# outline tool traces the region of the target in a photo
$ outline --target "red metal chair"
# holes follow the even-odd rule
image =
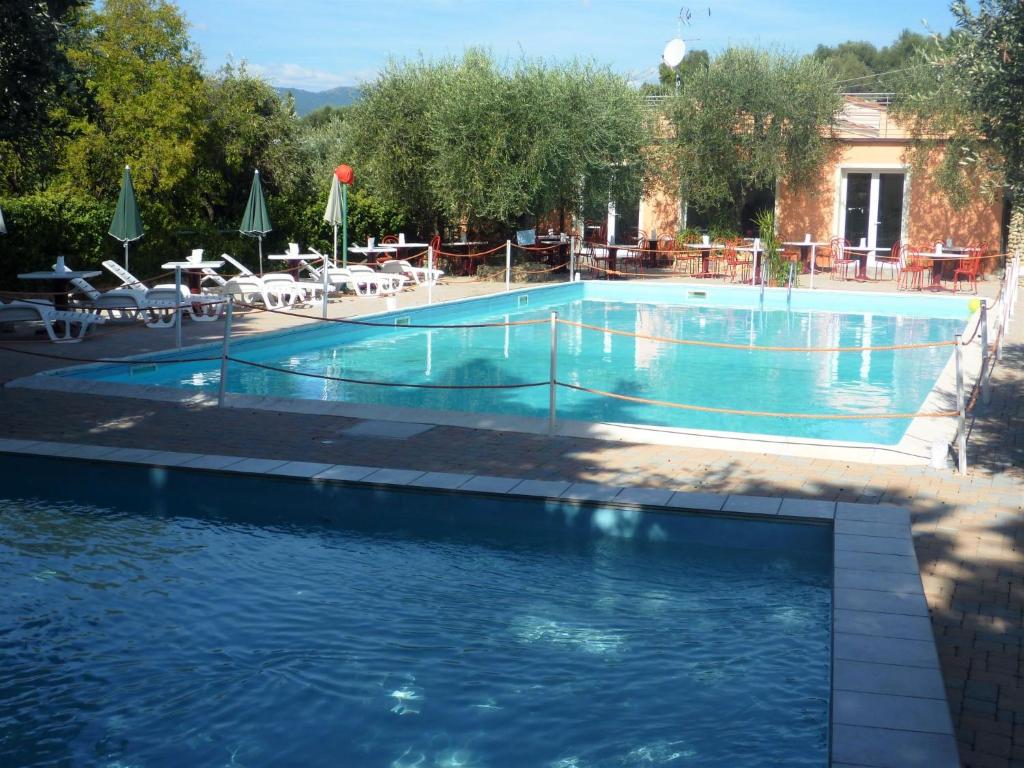
[[[899,271],[901,263],[901,241],[896,241],[893,245],[889,255],[876,255],[875,260],[875,280],[879,279],[882,270],[888,266],[891,275],[898,278]]]
[[[910,244],[904,244],[900,250],[901,263],[898,270],[897,289],[910,290],[913,286],[918,290],[922,290],[924,281],[923,275],[931,271],[931,260],[922,254],[927,252],[924,248]]]
[[[830,240],[830,267],[832,275],[832,279],[838,279],[838,275],[841,267],[844,280],[849,280],[849,269],[852,264],[854,270],[854,278],[859,264],[859,260],[851,256],[847,250],[850,246],[849,242],[842,238],[835,237]]]
[[[969,247],[967,257],[958,261],[953,276],[953,291],[957,292],[960,283],[966,277],[972,289],[972,293],[977,293],[977,278],[980,267],[981,261],[987,249],[987,244],[982,244]]]
[[[720,262],[717,271],[728,277],[732,283],[738,279],[741,283],[749,280],[750,261],[740,258],[737,248],[742,241],[730,240],[725,243],[719,256]]]

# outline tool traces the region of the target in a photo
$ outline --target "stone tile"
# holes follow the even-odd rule
[[[873,536],[866,536],[847,534],[834,534],[835,551],[849,551],[900,555],[908,557],[916,557],[911,537],[899,538],[888,538]]]
[[[167,451],[162,451],[149,458],[148,463],[158,466],[169,467],[175,467],[184,465],[188,462],[201,458],[203,454]]]
[[[673,491],[665,489],[648,488],[638,487],[626,487],[620,491],[614,499],[615,502],[630,504],[657,506],[664,506],[673,495]]]
[[[148,459],[153,456],[157,455],[161,451],[149,449],[121,448],[104,456],[104,460],[131,463],[148,463]]]
[[[420,477],[425,473],[418,470],[396,469],[384,468],[386,469],[380,469],[362,478],[362,482],[392,485],[406,485]]]
[[[123,449],[111,446],[106,446],[82,444],[67,444],[57,455],[67,458],[88,459],[99,459],[110,457],[114,454],[119,454]]]
[[[833,745],[832,756],[834,761],[872,768],[960,768],[956,739],[952,735],[927,733],[838,724],[833,728],[832,739]]]
[[[215,470],[225,469],[244,460],[244,457],[221,455],[203,455],[196,459],[187,461],[181,466],[186,467]]]
[[[471,479],[473,475],[442,472],[426,472],[413,480],[408,484],[414,486],[441,489],[455,489],[462,485]]]
[[[806,499],[784,498],[779,511],[780,516],[803,517],[821,519],[833,519],[835,511],[835,502],[815,499]]]
[[[833,663],[833,685],[835,689],[904,696],[912,696],[940,700],[946,705],[946,690],[939,669],[852,661],[843,659],[836,659]]]
[[[835,607],[841,609],[883,612],[927,617],[929,613],[927,604],[922,594],[912,594],[881,592],[874,590],[846,589],[836,589],[834,593]]]
[[[839,588],[847,588],[873,590],[888,592],[917,594],[922,592],[920,577],[917,573],[880,572],[871,570],[849,569],[836,567],[834,571],[834,587]]]
[[[834,555],[834,567],[842,569],[854,569],[904,573],[918,575],[917,557],[889,554],[870,553],[845,550],[835,550]]]
[[[672,496],[667,505],[676,508],[698,511],[721,511],[729,497],[725,494],[699,492],[677,491]]]
[[[834,612],[834,627],[837,632],[926,641],[933,641],[932,625],[928,617],[902,614],[884,613],[872,611],[854,611],[837,608]]]
[[[872,637],[864,635],[848,634],[836,632],[834,640],[834,658],[873,663],[930,668],[938,668],[938,661],[933,641],[922,641]]]
[[[773,497],[757,496],[730,495],[722,508],[724,512],[729,512],[746,514],[777,515],[782,503],[782,499]]]
[[[460,487],[459,490],[481,492],[486,493],[505,494],[522,481],[518,478],[512,478],[484,475],[476,475]]]
[[[836,514],[837,519],[852,521],[873,522],[898,525],[909,525],[910,518],[907,510],[903,507],[887,504],[877,504],[855,503],[841,501],[837,503]]]
[[[326,463],[309,462],[299,461],[291,461],[267,471],[267,474],[303,478],[311,478],[323,472],[334,465]]]
[[[12,439],[2,438],[0,441],[0,452],[9,453],[15,453],[22,452],[27,448],[39,442],[40,441],[21,439]]]
[[[344,465],[335,465],[313,477],[317,480],[348,482],[357,482],[380,469],[375,467]]]
[[[899,525],[849,520],[837,518],[835,524],[835,533],[880,537],[899,538],[905,538],[908,534],[908,527]]]
[[[528,496],[551,498],[557,498],[571,486],[569,482],[549,480],[524,480],[512,488],[509,492],[513,494]]]
[[[565,499],[583,501],[612,501],[623,489],[621,487],[590,483],[574,483],[562,494],[561,498]]]
[[[838,690],[833,695],[833,722],[839,724],[952,735],[952,726],[947,705],[944,700],[861,692],[857,691]]]
[[[281,460],[273,459],[247,458],[223,468],[232,472],[255,474],[264,474],[275,468],[283,465],[287,462]]]

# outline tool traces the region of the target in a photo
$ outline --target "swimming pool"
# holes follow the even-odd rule
[[[0,494],[0,566],[8,586],[0,593],[0,627],[5,659],[0,673],[0,764],[205,765],[500,766],[825,766],[829,759],[832,557],[831,526],[647,512],[615,506],[380,489],[1,455],[0,470],[8,480]]]
[[[235,358],[293,371],[339,378],[457,387],[484,385],[488,389],[437,389],[389,387],[326,380],[231,363],[227,391],[255,395],[446,412],[466,412],[543,418],[548,415],[551,331],[547,323],[509,325],[505,323],[547,319],[556,310],[561,319],[598,328],[559,326],[557,378],[562,384],[705,408],[783,413],[856,415],[918,412],[951,358],[950,346],[850,352],[792,352],[679,345],[657,340],[667,338],[763,347],[869,347],[951,341],[972,315],[968,298],[796,291],[788,304],[784,290],[768,290],[763,306],[757,290],[739,287],[587,282],[529,290],[378,316],[386,327],[328,324],[236,342],[231,353]],[[912,420],[819,420],[687,410],[622,400],[559,386],[556,411],[558,420],[617,423],[888,445],[898,444]],[[61,372],[62,378],[215,392],[220,378],[218,361],[167,365],[111,365]],[[406,328],[402,324],[498,324],[490,327]],[[615,335],[602,328],[640,335]]]

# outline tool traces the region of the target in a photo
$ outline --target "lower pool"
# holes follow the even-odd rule
[[[359,487],[0,456],[0,568],[6,585],[0,593],[0,765],[157,765],[448,766],[823,766],[828,764],[831,637],[831,527],[647,512],[636,509]]]

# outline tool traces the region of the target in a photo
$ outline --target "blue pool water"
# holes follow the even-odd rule
[[[787,308],[784,292],[772,292],[762,310],[755,289],[605,284],[575,284],[532,291],[524,306],[516,293],[380,318],[388,324],[400,315],[422,324],[497,322],[544,319],[555,309],[563,319],[651,336],[762,346],[813,347],[853,347],[948,341],[965,326],[970,313],[967,299],[814,293],[799,293]],[[684,346],[566,326],[560,326],[558,378],[565,383],[656,400],[707,407],[780,413],[844,414],[909,413],[918,411],[950,356],[950,347],[845,353],[776,352]],[[282,368],[351,379],[426,384],[524,384],[549,380],[550,328],[545,324],[504,327],[441,329],[333,325],[236,343],[234,356]],[[407,407],[547,417],[548,388],[449,390],[397,388],[327,381],[232,364],[229,370],[229,392]],[[558,389],[558,418],[894,444],[903,436],[910,420],[822,421],[698,412],[629,402],[562,388]],[[113,366],[66,374],[110,381],[215,390],[219,382],[219,362],[148,366]]]
[[[0,654],[0,765],[206,766],[459,766],[588,768],[598,766],[823,766],[827,764],[830,660],[830,528],[505,500],[407,493],[158,470],[0,457],[5,484],[0,496]]]

